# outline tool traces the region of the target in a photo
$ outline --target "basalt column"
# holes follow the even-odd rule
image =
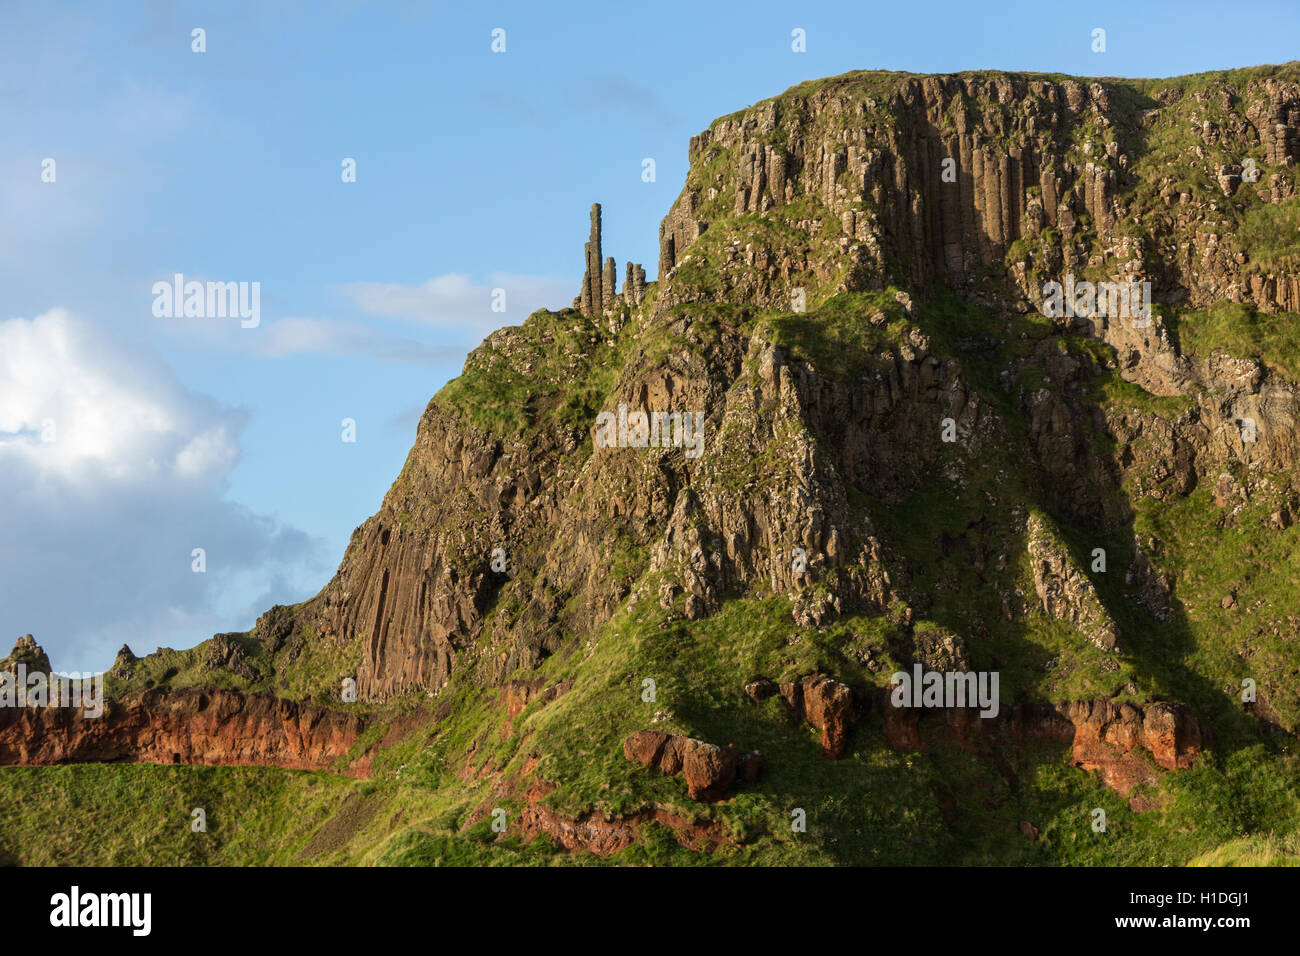
[[[602,258],[602,207],[598,203],[592,205],[589,238],[585,245],[585,266],[580,294],[574,301],[574,308],[589,316],[595,317],[611,313],[623,303],[629,306],[639,306],[644,299],[646,282],[645,271],[640,264],[628,263],[622,292],[618,288],[617,264],[613,257]]]
[[[616,296],[616,263],[614,257],[606,257],[601,286],[602,294],[601,299],[602,311],[608,312],[614,308]]]
[[[644,299],[645,283],[645,270],[641,265],[628,261],[626,267],[623,295],[624,301],[628,306],[635,307],[640,305]]]
[[[601,204],[593,204],[590,215],[590,232],[589,239],[585,246],[585,268],[580,297],[580,310],[583,314],[592,315],[600,313],[607,307],[605,302],[602,277],[601,220]]]
[[[659,279],[665,278],[670,270],[676,265],[675,244],[675,238],[671,230],[667,228],[667,222],[660,224],[659,236],[660,242]]]

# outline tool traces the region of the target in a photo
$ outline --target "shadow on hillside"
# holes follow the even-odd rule
[[[1161,700],[1188,705],[1202,729],[1204,746],[1218,761],[1267,739],[1271,728],[1246,711],[1231,693],[1189,663],[1200,641],[1175,588],[1159,615],[1137,599],[1138,582],[1126,582],[1137,534],[1136,515],[1122,483],[1117,436],[1104,427],[1088,433],[1086,422],[1106,422],[1101,401],[1081,388],[1063,393],[1079,436],[1068,470],[1081,480],[1062,485],[1060,464],[1047,469],[1027,430],[1023,391],[998,387],[1005,356],[961,347],[974,337],[953,336],[923,304],[916,319],[925,333],[942,342],[942,358],[959,357],[968,384],[1003,422],[1005,443],[967,465],[961,484],[942,477],[942,467],[912,476],[911,491],[901,495],[895,487],[882,499],[853,479],[854,461],[836,461],[844,480],[855,488],[894,564],[918,620],[930,621],[965,639],[973,669],[1004,672],[1003,693],[1009,704],[1046,705],[1061,700],[1126,696],[1140,704]],[[826,766],[806,740],[807,731],[724,713],[704,703],[680,715],[716,739],[740,732],[747,736],[735,743],[776,755],[762,787],[781,801],[809,800],[813,791],[832,808],[846,797],[836,787],[861,784],[874,796],[873,814],[903,795],[896,810],[912,821],[906,828],[876,823],[868,839],[850,812],[836,824],[844,832],[825,848],[846,862],[867,862],[883,852],[885,859],[941,859],[953,846],[941,834],[958,832],[948,811],[953,796],[945,781],[902,774],[887,765]],[[1076,564],[1084,570],[1120,631],[1120,666],[1095,672],[1100,653],[1084,647],[1080,658],[1092,668],[1078,693],[1045,693],[1059,659],[1043,636],[1045,619],[1032,588],[1009,608],[1006,600],[1029,560],[1022,523],[1026,508],[1049,515]],[[1015,771],[985,759],[982,766],[950,753],[941,757],[970,777],[969,792],[988,792],[989,815],[979,817],[1005,828],[1006,805],[1069,806],[1059,794],[1018,794]],[[981,836],[979,856],[1007,862],[1060,862],[1016,843],[1014,830],[991,842]],[[816,436],[823,449],[844,448],[844,421],[828,421]],[[867,719],[855,729],[855,742],[884,746],[877,719]],[[1060,641],[1086,643],[1086,637],[1067,625],[1046,623]],[[1108,555],[1108,570],[1090,573],[1094,547]],[[1033,748],[1035,759],[1044,760],[1049,749]],[[905,442],[905,425],[889,440]],[[912,655],[915,647],[899,647],[900,656]],[[1249,826],[1267,826],[1269,821],[1250,819]]]

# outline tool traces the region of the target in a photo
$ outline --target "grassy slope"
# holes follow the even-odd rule
[[[1193,612],[1162,625],[1136,608],[1123,587],[1123,566],[1093,578],[1108,609],[1120,622],[1131,652],[1117,675],[1100,671],[1100,656],[1061,626],[1034,617],[1014,628],[999,626],[986,583],[938,544],[945,534],[969,539],[976,523],[988,520],[986,494],[1032,503],[1035,494],[1017,478],[1023,454],[1013,443],[977,470],[962,495],[936,482],[924,483],[904,508],[886,509],[861,501],[934,598],[927,613],[934,625],[966,634],[974,615],[992,624],[989,641],[971,648],[977,668],[995,662],[1005,670],[1004,695],[1056,698],[1106,693],[1131,680],[1146,695],[1189,701],[1213,721],[1220,745],[1194,771],[1162,776],[1165,808],[1138,816],[1092,776],[1070,767],[1062,749],[1038,744],[1011,756],[1020,782],[1014,790],[988,762],[954,750],[914,756],[889,751],[871,718],[857,728],[848,760],[832,764],[820,758],[813,730],[790,721],[776,700],[755,708],[741,696],[740,685],[751,676],[787,677],[817,669],[860,683],[878,683],[893,667],[896,627],[886,618],[853,617],[815,634],[794,629],[781,598],[756,594],[732,598],[716,617],[689,625],[646,603],[617,617],[596,641],[547,661],[541,672],[552,680],[575,676],[574,690],[550,707],[531,706],[515,723],[513,737],[487,749],[495,766],[516,772],[526,758],[538,757],[540,775],[561,785],[548,801],[561,812],[630,811],[648,802],[725,821],[733,834],[757,843],[713,856],[716,862],[813,862],[1186,863],[1226,843],[1272,828],[1291,832],[1300,822],[1295,759],[1286,745],[1263,738],[1220,687],[1241,671],[1221,622]],[[684,799],[681,782],[649,775],[622,759],[618,745],[625,733],[650,726],[758,749],[769,759],[761,786],[714,808],[699,808]],[[779,344],[828,373],[855,376],[899,333],[888,293],[836,297],[807,315],[762,317]],[[1257,536],[1259,514],[1245,515],[1236,534],[1214,529],[1215,511],[1204,488],[1183,502],[1142,501],[1137,527],[1156,523],[1171,552],[1194,556],[1199,566],[1231,568],[1254,547],[1241,536]],[[1050,333],[1034,316],[1018,320],[995,356],[962,356],[967,375],[1015,426],[1014,402],[994,387],[997,372]],[[1150,396],[1097,364],[1087,395],[1175,418],[1189,403]],[[956,350],[962,338],[988,325],[988,317],[957,302],[937,302],[925,329],[942,351]],[[1300,579],[1290,543],[1295,530],[1268,540],[1269,593],[1289,594],[1285,578]],[[1178,584],[1178,593],[1195,608],[1208,605],[1225,582],[1213,574]],[[843,651],[870,645],[879,651],[879,673],[857,668]],[[958,809],[957,833],[947,832],[937,807],[940,794],[953,797]],[[810,833],[795,837],[786,822],[795,805],[808,811]],[[498,741],[503,718],[487,709],[478,737]],[[1102,836],[1088,826],[1094,807],[1106,808],[1111,826]],[[1022,818],[1036,823],[1043,835],[1030,845],[1015,828]],[[1084,356],[1099,344],[1064,339],[1061,346]],[[656,702],[642,702],[640,691],[645,677],[656,680]],[[878,309],[891,320],[874,330],[862,320]],[[1088,541],[1089,530],[1063,526],[1067,541]],[[1008,535],[995,518],[983,532],[995,541]],[[1053,657],[1060,663],[1046,676],[1037,664]],[[1105,542],[1115,554],[1126,554],[1125,541]],[[426,838],[441,847],[445,834]]]
[[[854,730],[849,757],[835,764],[822,759],[815,731],[790,719],[777,699],[753,706],[740,691],[751,676],[790,677],[818,670],[861,684],[881,684],[899,661],[900,632],[890,617],[850,616],[819,632],[794,628],[785,598],[757,591],[730,597],[719,615],[693,624],[649,598],[620,613],[594,639],[548,658],[534,677],[575,680],[571,691],[551,705],[530,704],[507,735],[499,691],[453,683],[439,701],[451,711],[434,732],[418,731],[379,756],[375,781],[360,783],[324,774],[256,768],[107,767],[5,768],[0,772],[0,818],[6,821],[0,852],[23,863],[499,863],[600,862],[494,836],[484,823],[463,827],[471,812],[490,804],[516,813],[519,797],[495,797],[492,776],[463,780],[466,764],[515,776],[534,758],[539,776],[560,785],[547,802],[560,813],[630,812],[652,802],[688,816],[721,819],[743,847],[702,855],[685,851],[651,824],[642,843],[611,862],[748,863],[1178,863],[1250,854],[1229,841],[1258,840],[1262,831],[1292,832],[1300,821],[1296,758],[1234,714],[1230,697],[1216,689],[1237,682],[1242,660],[1234,649],[1268,612],[1256,607],[1225,623],[1216,602],[1222,590],[1286,596],[1300,577],[1292,541],[1300,529],[1265,533],[1257,505],[1223,530],[1205,488],[1166,505],[1144,499],[1136,524],[1162,537],[1186,614],[1164,626],[1135,609],[1122,588],[1122,573],[1094,576],[1100,595],[1123,629],[1131,655],[1118,675],[1098,671],[1099,655],[1060,626],[1033,616],[1014,625],[999,623],[994,592],[943,538],[1001,542],[1011,533],[985,505],[988,493],[1032,505],[1034,496],[1014,467],[1019,436],[973,471],[961,493],[931,478],[901,508],[885,509],[865,495],[857,499],[932,600],[918,625],[968,635],[975,616],[990,624],[987,642],[968,642],[975,667],[1001,666],[1004,698],[1084,696],[1134,679],[1143,690],[1188,702],[1214,721],[1218,745],[1196,770],[1163,776],[1165,808],[1137,815],[1092,776],[1069,766],[1066,749],[1039,743],[1008,753],[1018,783],[1013,787],[990,761],[944,747],[926,755],[896,753],[885,745],[877,719],[868,717]],[[682,781],[648,773],[620,755],[623,736],[650,726],[760,750],[768,761],[761,784],[711,808],[687,801]],[[761,317],[786,348],[833,374],[851,374],[897,329],[871,327],[861,318],[888,302],[869,296],[838,299],[809,315]],[[982,316],[951,301],[920,309],[939,348],[955,344]],[[995,369],[1029,347],[1014,334],[1000,355],[966,358],[967,375],[1006,413],[1014,401],[989,388]],[[209,833],[190,834],[187,811],[197,805],[208,810]],[[796,807],[808,813],[808,833],[792,834],[788,820]],[[658,592],[641,559],[632,572],[648,596]],[[945,796],[957,807],[956,829],[950,833],[939,808]],[[75,836],[88,825],[105,834],[90,851]],[[1092,833],[1091,810],[1107,810],[1108,832]],[[1261,653],[1287,654],[1281,641],[1256,637]],[[1017,830],[1020,820],[1032,821],[1042,835],[1031,844]],[[1111,373],[1099,371],[1093,394],[1105,397]],[[653,703],[641,699],[646,677],[657,684]],[[1241,555],[1254,553],[1259,572],[1243,571]],[[1026,567],[1012,564],[1008,580],[1025,582]],[[1048,674],[1039,665],[1054,656],[1061,662]],[[1031,316],[1024,331],[1045,335]],[[867,337],[852,349],[854,327]],[[1063,526],[1066,539],[1087,532]]]
[[[624,614],[586,651],[548,661],[550,676],[579,675],[571,692],[549,706],[530,705],[503,741],[504,714],[493,691],[462,690],[439,734],[417,734],[383,755],[374,781],[358,782],[325,774],[257,768],[197,768],[130,765],[0,769],[0,854],[23,863],[243,864],[358,863],[429,864],[597,863],[601,860],[554,853],[546,843],[526,846],[510,833],[496,843],[485,822],[461,831],[471,810],[498,805],[514,816],[519,801],[495,797],[492,779],[461,780],[461,768],[491,761],[510,775],[530,756],[540,757],[539,775],[563,784],[550,801],[561,812],[633,810],[649,800],[680,812],[724,820],[733,835],[754,841],[743,848],[702,855],[680,849],[652,824],[642,844],[608,862],[818,864],[823,863],[1182,864],[1272,827],[1289,832],[1300,820],[1294,757],[1267,753],[1263,742],[1208,759],[1194,771],[1165,775],[1166,808],[1138,816],[1093,776],[1068,765],[1066,749],[1040,743],[1008,754],[1019,782],[1014,789],[989,761],[945,747],[925,755],[893,752],[870,717],[855,730],[846,760],[826,762],[814,731],[789,719],[776,699],[755,707],[739,694],[737,674],[793,675],[813,665],[849,676],[837,651],[848,639],[889,643],[887,622],[851,617],[823,634],[796,636],[780,600],[732,601],[721,614],[699,625],[684,626],[659,609],[637,623]],[[624,760],[618,747],[625,733],[650,725],[759,749],[769,761],[760,785],[712,808],[686,800],[681,781],[648,773]],[[957,832],[948,833],[939,810],[939,796],[950,795],[958,810]],[[196,805],[207,809],[208,833],[190,833],[189,812]],[[807,811],[808,833],[794,835],[787,824],[794,807]],[[1108,812],[1107,833],[1091,832],[1091,812],[1099,806]],[[1016,829],[1020,819],[1034,822],[1042,836],[1031,844]],[[656,701],[643,702],[640,683],[649,675],[657,681]]]

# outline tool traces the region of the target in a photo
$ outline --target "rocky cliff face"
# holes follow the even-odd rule
[[[721,121],[691,141],[688,183],[661,226],[660,278],[651,296],[635,278],[619,293],[600,259],[600,209],[594,209],[578,312],[494,335],[471,358],[465,374],[496,384],[533,380],[537,393],[519,399],[527,426],[493,430],[455,388],[429,405],[408,463],[376,516],[357,531],[335,581],[299,614],[322,639],[360,644],[359,690],[367,699],[438,687],[467,665],[491,682],[556,650],[565,634],[597,627],[628,594],[600,559],[610,544],[649,551],[651,568],[671,571],[691,617],[716,610],[722,590],[761,582],[792,593],[817,580],[825,593],[804,597],[807,622],[850,607],[883,609],[898,597],[880,535],[846,500],[845,488],[898,502],[941,463],[942,443],[913,440],[950,417],[966,459],[1006,441],[1007,423],[969,382],[961,362],[933,345],[911,298],[941,284],[995,310],[1033,314],[1044,280],[1076,271],[1081,278],[1151,281],[1157,305],[1250,302],[1267,311],[1294,309],[1296,276],[1253,263],[1230,228],[1244,213],[1291,198],[1300,141],[1300,88],[1286,69],[1185,84],[998,76],[913,77],[865,73],[804,86]],[[1244,357],[1182,355],[1159,313],[1146,329],[1102,317],[1057,323],[1060,332],[1091,337],[1115,350],[1102,364],[1157,396],[1188,396],[1189,408],[1179,419],[1080,401],[1077,388],[1099,369],[1078,356],[1040,348],[1006,371],[1013,383],[1032,364],[1052,387],[1016,389],[1036,467],[1056,505],[1076,519],[1114,530],[1131,520],[1131,506],[1113,492],[1126,483],[1149,483],[1151,494],[1183,494],[1229,467],[1287,473],[1299,459],[1296,387],[1276,369]],[[809,301],[895,284],[913,293],[861,319],[899,333],[867,376],[845,380],[714,314],[715,306],[788,309],[799,288]],[[698,460],[653,453],[632,461],[618,449],[593,447],[591,416],[622,404],[645,413],[699,411],[706,423],[710,451]],[[1045,613],[1085,629],[1100,647],[1114,646],[1119,631],[1059,551],[1039,550],[1036,584]],[[568,419],[547,400],[573,374],[604,378],[608,388]],[[480,647],[485,615],[504,601],[521,609]],[[1102,459],[1085,436],[1102,429],[1117,437],[1120,453]],[[1181,179],[1166,163],[1174,149],[1194,172]],[[632,334],[630,350],[616,369],[612,347]],[[1255,164],[1250,183],[1233,177],[1246,158]],[[772,452],[757,469],[753,449]]]
[[[582,702],[645,675],[588,677],[582,668],[603,640],[638,647],[719,621],[736,601],[779,608],[783,633],[768,689],[819,732],[826,757],[852,755],[852,724],[869,700],[847,686],[884,686],[892,665],[1003,672],[1011,727],[1070,744],[1074,761],[1124,792],[1157,779],[1140,750],[1171,771],[1195,761],[1211,719],[1237,720],[1239,679],[1248,675],[1262,690],[1247,716],[1292,734],[1300,724],[1291,624],[1262,607],[1208,603],[1232,563],[1283,552],[1300,496],[1300,385],[1272,326],[1292,328],[1300,302],[1295,173],[1300,156],[1300,71],[1294,65],[1163,81],[1079,81],[1050,76],[855,74],[808,84],[716,122],[691,142],[687,184],[660,226],[659,279],[603,258],[600,206],[593,208],[576,306],[492,334],[426,409],[406,463],[375,515],[355,531],[334,579],[308,603],[269,611],[250,632],[211,643],[201,667],[257,685],[268,666],[331,698],[349,676],[366,704],[468,688],[503,688],[510,712],[500,740],[528,739],[539,706],[601,721],[602,753],[684,778],[690,796],[716,800],[742,769],[740,750]],[[323,767],[349,750],[361,729],[351,718],[254,698],[153,692],[117,702],[104,731],[67,729],[58,715],[12,718],[0,728],[0,760],[137,759],[254,762]],[[1045,315],[1047,281],[1151,284],[1150,314]],[[921,716],[886,712],[882,732],[895,747],[922,747]],[[728,696],[740,697],[752,647],[721,645]],[[1197,551],[1248,520],[1259,535],[1213,552],[1213,574],[1196,566]],[[705,723],[718,698],[655,715]],[[1198,544],[1179,535],[1200,507],[1216,515]],[[119,666],[129,692],[150,669],[126,653]],[[551,810],[531,808],[533,830],[560,826]],[[966,716],[947,721],[962,742]]]
[[[754,298],[778,306],[789,279],[808,278],[813,286],[838,281],[842,291],[865,287],[892,273],[917,288],[931,281],[1041,301],[1042,293],[1030,280],[1034,273],[1104,265],[1118,274],[1155,276],[1165,296],[1186,296],[1199,303],[1249,299],[1268,310],[1296,311],[1298,275],[1273,273],[1242,261],[1240,243],[1226,233],[1232,200],[1279,204],[1294,195],[1293,165],[1300,160],[1300,87],[1285,74],[1223,77],[1195,89],[1152,81],[1075,81],[1015,75],[908,76],[858,73],[809,84],[715,123],[690,142],[692,169],[685,189],[661,225],[660,275],[670,279],[714,221],[772,214],[792,227],[782,243],[752,243],[716,265],[730,285],[728,299]],[[1189,147],[1201,175],[1181,182],[1175,169],[1156,170],[1176,141]],[[1007,291],[980,282],[982,269],[1004,265],[1010,254],[1014,287]],[[790,208],[819,215],[791,222],[780,210]],[[1242,183],[1242,164],[1249,159],[1251,182]]]
[[[884,737],[892,748],[903,751],[925,751],[937,745],[952,744],[972,752],[992,752],[1012,741],[1036,736],[1069,745],[1076,767],[1100,771],[1104,783],[1126,796],[1138,785],[1154,786],[1158,780],[1143,750],[1157,766],[1170,771],[1192,767],[1203,748],[1202,730],[1196,718],[1185,706],[1158,702],[1146,708],[1107,700],[1080,700],[1049,706],[1030,704],[1018,706],[990,721],[980,718],[973,707],[942,707],[927,711],[892,705],[889,690],[856,689],[818,673],[801,681],[777,684],[765,678],[748,683],[744,692],[755,704],[778,693],[791,708],[791,714],[821,731],[823,755],[831,759],[844,758],[853,725],[867,713],[879,718]],[[635,734],[625,745],[625,756],[647,765],[656,763],[646,755],[655,742],[662,748],[665,734]]]
[[[859,73],[811,84],[718,122],[691,142],[692,167],[686,187],[661,226],[661,303],[716,298],[788,310],[794,292],[870,290],[890,281],[919,291],[941,284],[1003,312],[1031,312],[1044,307],[1043,282],[1071,275],[1097,282],[1150,281],[1156,306],[1199,308],[1222,302],[1249,303],[1266,313],[1300,311],[1300,260],[1254,261],[1241,222],[1293,201],[1300,126],[1300,88],[1284,70],[1279,75],[1223,76],[1194,89],[1152,81],[1087,83],[1021,76],[901,77]],[[1295,384],[1245,356],[1190,356],[1179,350],[1168,322],[1158,314],[1148,323],[1098,314],[1057,323],[1111,345],[1121,375],[1157,396],[1195,395],[1197,408],[1176,434],[1166,437],[1184,480],[1198,463],[1202,475],[1231,461],[1278,472],[1297,462]],[[1080,457],[1066,442],[1085,425],[1056,391],[1043,390],[1024,399],[1039,453],[1050,464]],[[1107,423],[1117,430],[1141,428],[1142,423]],[[1068,382],[1076,370],[1058,369]]]
[[[20,663],[29,672],[50,673],[51,665],[48,657],[44,651],[36,642],[32,634],[27,634],[17,640],[13,649],[7,657],[0,660],[0,671],[17,674]]]
[[[80,708],[51,706],[0,709],[0,764],[40,765],[93,762],[104,763],[130,762],[213,765],[265,765],[295,769],[338,770],[362,776],[368,762],[348,760],[349,751],[366,725],[362,717],[263,695],[244,695],[233,691],[151,691],[107,702],[101,717],[86,717]]]

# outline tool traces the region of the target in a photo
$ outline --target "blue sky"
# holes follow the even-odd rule
[[[518,3],[6,3],[0,10],[0,492],[0,641],[32,631],[62,669],[104,668],[124,641],[138,653],[192,645],[219,631],[247,629],[268,605],[306,599],[329,579],[353,528],[373,512],[408,452],[420,411],[484,335],[539,308],[568,306],[579,286],[589,203],[603,203],[605,253],[656,269],[658,223],[683,183],[688,139],[713,120],[810,78],[869,68],[938,72],[990,68],[1123,76],[1163,76],[1296,59],[1300,12],[1293,3],[886,4]],[[236,319],[154,318],[152,284],[179,272],[193,279],[261,283],[261,325],[243,330]],[[491,312],[491,288],[507,289],[507,313]],[[1093,28],[1106,29],[1107,52],[1091,52]],[[207,572],[193,573],[191,550],[205,548]],[[356,420],[357,442],[341,441],[342,419]],[[343,159],[356,160],[357,182],[341,182]],[[505,29],[505,53],[491,52],[493,28]],[[791,51],[793,29],[806,31],[807,52]],[[192,52],[192,29],[205,30],[206,52]],[[656,182],[641,179],[645,157],[656,160]],[[43,160],[55,159],[55,182],[41,182]]]

